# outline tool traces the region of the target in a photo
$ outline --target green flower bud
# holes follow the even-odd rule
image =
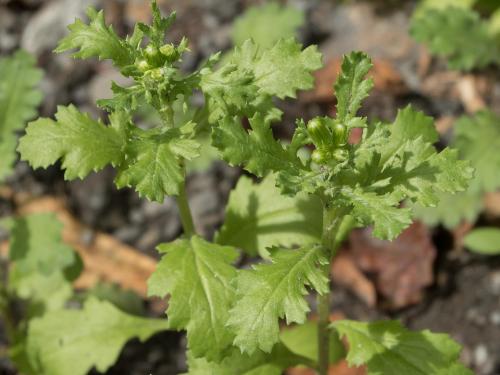
[[[173,44],[166,44],[161,47],[160,48],[160,53],[167,57],[171,57],[176,53],[176,49]]]
[[[158,50],[154,45],[150,44],[144,49],[144,53],[147,58],[154,59],[158,56]]]
[[[144,72],[148,71],[151,67],[147,61],[143,59],[136,61],[135,66],[136,64],[137,69],[144,73]]]
[[[343,162],[347,160],[349,155],[348,151],[346,149],[338,148],[340,149],[336,149],[333,154],[333,158],[338,162]]]
[[[316,117],[308,122],[307,127],[308,133],[316,147],[321,148],[328,148],[331,144],[332,138],[332,134],[330,130],[326,124],[324,119]]]
[[[154,79],[158,80],[162,78],[163,76],[163,69],[161,68],[158,68],[150,70],[151,77]]]
[[[323,150],[316,149],[312,152],[311,157],[311,159],[314,163],[319,164],[325,164],[327,161],[327,156],[325,151]]]
[[[333,127],[333,133],[335,140],[336,144],[341,145],[345,145],[347,142],[347,129],[345,125],[338,123],[336,123]]]

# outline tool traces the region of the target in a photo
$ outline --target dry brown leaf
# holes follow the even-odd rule
[[[485,108],[486,104],[481,94],[481,88],[485,89],[484,88],[484,83],[478,78],[474,76],[469,74],[462,77],[457,81],[456,87],[460,99],[466,110],[469,114],[473,114],[478,111]]]
[[[133,24],[137,22],[149,23],[151,19],[151,7],[149,1],[139,0],[130,0],[125,2],[125,16],[128,21]],[[167,2],[164,0],[156,0],[160,6]]]
[[[452,116],[444,116],[439,118],[438,118],[435,123],[437,132],[442,135],[448,133],[452,129],[454,124],[456,120],[456,118]]]
[[[421,84],[420,89],[423,94],[432,98],[449,98],[457,96],[453,94],[457,83],[461,77],[459,72],[451,71],[439,71],[432,74],[428,75],[423,79]]]
[[[392,242],[375,239],[368,229],[354,231],[350,237],[350,250],[355,264],[362,270],[373,275],[377,291],[386,298],[390,308],[400,308],[417,303],[422,299],[424,289],[433,283],[433,265],[436,254],[436,250],[431,240],[429,230],[421,223],[415,222],[396,239]]]
[[[355,264],[351,254],[346,251],[341,251],[332,263],[331,272],[333,280],[341,285],[350,289],[362,300],[369,306],[372,307],[376,305],[376,291],[373,284],[361,271]]]
[[[143,297],[146,297],[147,287],[146,282],[156,266],[156,261],[107,234],[93,231],[76,220],[68,211],[64,202],[60,199],[49,197],[44,197],[26,203],[20,206],[17,212],[21,215],[42,212],[54,212],[64,226],[62,237],[65,242],[76,250],[81,256],[85,266],[81,276],[75,282],[75,288],[89,288],[101,281],[119,284],[122,288],[133,290]]]
[[[463,222],[453,229],[452,233],[453,237],[453,249],[457,252],[463,251],[463,240],[466,235],[473,229],[474,225],[474,224],[466,221],[464,222]]]
[[[491,216],[495,217],[499,217],[500,215],[500,192],[489,192],[491,193],[486,193],[483,200],[485,208],[486,213]]]
[[[334,95],[333,85],[341,69],[341,59],[332,59],[321,69],[315,72],[315,89],[302,93],[302,98],[307,102],[331,102],[334,100],[333,93]],[[374,66],[369,74],[374,80],[375,89],[381,91],[398,94],[406,90],[403,79],[392,63],[387,60],[378,59],[373,61]]]

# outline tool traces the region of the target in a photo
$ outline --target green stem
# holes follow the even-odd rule
[[[188,201],[185,187],[185,183],[182,183],[180,187],[179,195],[177,196],[177,200],[181,221],[183,227],[184,233],[187,237],[191,237],[196,234],[192,216]]]
[[[329,359],[329,323],[330,293],[326,293],[323,295],[318,294],[317,299],[318,321],[318,369],[320,375],[328,375]]]
[[[335,255],[342,241],[350,229],[352,224],[347,215],[348,210],[341,208],[330,208],[325,202],[323,210],[323,221],[322,244],[328,256],[329,261],[324,270],[325,274],[329,275],[331,262]],[[329,329],[330,301],[330,292],[323,295],[317,295],[318,327],[318,367],[319,375],[327,375],[329,366]]]
[[[0,287],[0,316],[2,319],[6,335],[9,342],[12,343],[14,340],[16,332],[16,323],[11,311],[10,299],[4,287]]]

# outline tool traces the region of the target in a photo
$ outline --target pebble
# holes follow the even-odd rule
[[[500,271],[496,271],[490,275],[490,283],[491,292],[495,295],[500,296]]]
[[[500,311],[494,311],[490,313],[490,320],[492,324],[496,325],[500,325]]]
[[[12,50],[17,45],[18,39],[14,29],[16,23],[16,19],[13,13],[6,8],[0,6],[0,51],[8,51]]]
[[[85,9],[91,5],[95,5],[96,0],[83,0],[79,1],[69,0],[50,1],[38,12],[30,19],[24,30],[21,41],[22,48],[38,56],[43,52],[55,49],[59,40],[67,33],[67,25],[73,23],[76,17],[83,17]]]
[[[474,360],[476,364],[476,365],[481,366],[487,361],[488,357],[488,351],[486,346],[482,344],[480,344],[475,348],[474,353]]]
[[[228,21],[233,19],[241,6],[241,2],[238,0],[233,0],[229,1],[225,0],[199,0],[198,5],[206,11],[210,12],[216,16],[223,21]]]

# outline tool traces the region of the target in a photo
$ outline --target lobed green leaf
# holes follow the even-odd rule
[[[458,362],[461,346],[444,334],[436,334],[426,330],[418,332],[413,332],[406,329],[397,321],[383,321],[368,323],[345,320],[341,320],[332,324],[332,328],[338,331],[341,337],[346,337],[349,344],[348,354],[346,358],[350,366],[356,366],[367,365],[368,375],[415,375],[428,374],[443,375],[447,374],[462,375],[471,375],[472,371],[466,368]]]
[[[42,99],[42,95],[37,86],[42,76],[41,71],[35,67],[36,61],[31,55],[23,51],[17,51],[13,56],[0,59],[0,153],[2,157],[0,161],[0,180],[2,180],[12,171],[12,167],[16,158],[15,150],[17,145],[16,131],[22,129],[26,121],[35,116],[37,107],[40,103]]]
[[[251,7],[246,10],[243,15],[234,22],[232,33],[233,44],[240,45],[244,43],[247,39],[251,39],[262,48],[271,48],[279,39],[287,39],[296,35],[296,30],[304,24],[304,13],[296,8],[289,6],[282,6],[277,3],[272,2],[265,4]]]
[[[296,97],[296,91],[312,88],[313,84],[313,78],[311,72],[321,67],[321,55],[314,45],[303,50],[301,45],[292,38],[280,40],[271,48],[264,52],[251,40],[247,40],[240,46],[236,47],[229,60],[217,70],[206,69],[202,71],[201,88],[207,98],[207,105],[210,113],[209,118],[210,122],[214,123],[226,117],[240,116],[253,117],[256,111],[275,119],[279,116],[279,112],[274,108],[271,97],[275,96],[279,98]]]
[[[86,114],[79,112],[72,104],[69,107],[59,106],[54,120],[46,118],[41,118],[29,124],[26,130],[26,135],[21,138],[18,149],[21,155],[21,159],[28,161],[33,168],[46,168],[61,159],[66,179],[84,178],[92,171],[100,170],[109,164],[117,166],[123,161],[123,150],[126,140],[125,134],[115,126],[105,126],[102,122],[93,120]],[[116,114],[113,118],[117,121],[121,121],[120,115]]]
[[[367,97],[373,86],[373,79],[365,79],[366,75],[373,66],[370,58],[365,53],[359,52],[352,52],[344,57],[340,73],[334,86],[337,99],[337,118],[342,123],[347,124],[356,114],[360,107],[363,100]]]
[[[87,115],[78,111],[73,105],[67,107],[59,106],[55,121],[47,118],[42,118],[28,125],[25,136],[21,139],[18,149],[23,160],[27,160],[34,168],[41,167],[45,168],[61,159],[66,179],[83,178],[92,171],[98,171],[110,164],[119,169],[115,182],[118,187],[132,186],[140,195],[156,201],[163,202],[165,195],[176,195],[179,191],[179,185],[184,179],[184,173],[181,164],[182,159],[190,160],[198,156],[199,143],[189,138],[190,134],[184,134],[182,128],[142,130],[132,125],[128,114],[121,112],[114,112],[110,117],[111,124],[107,126],[101,122],[93,120]]]
[[[179,186],[185,180],[184,172],[180,162],[181,158],[190,160],[198,156],[199,145],[196,141],[188,139],[182,139],[178,127],[159,134],[150,134],[139,129],[135,129],[135,137],[129,140],[125,148],[126,159],[119,167],[119,171],[115,180],[117,187],[121,188],[126,186],[134,187],[140,196],[144,196],[151,200],[163,202],[165,195],[179,195]]]
[[[412,19],[411,30],[412,36],[419,42],[426,44],[432,53],[446,58],[451,69],[470,70],[474,68],[482,68],[492,63],[500,63],[500,45],[490,31],[488,23],[482,20],[479,14],[473,10],[466,7],[461,7],[453,5],[441,9],[428,9],[419,13]]]
[[[266,352],[270,352],[279,339],[279,318],[286,318],[287,324],[304,322],[309,308],[304,296],[307,292],[305,286],[309,286],[321,294],[328,292],[328,278],[320,267],[328,263],[320,246],[306,246],[296,250],[276,250],[271,258],[272,263],[256,265],[252,270],[242,271],[238,274],[237,291],[238,299],[230,314],[228,324],[235,332],[234,344],[244,352],[251,354],[260,349]]]
[[[212,141],[213,145],[220,150],[222,158],[227,161],[230,165],[243,165],[245,169],[254,174],[261,177],[273,171],[298,171],[301,167],[301,163],[297,156],[290,154],[282,144],[274,138],[270,123],[260,114],[256,113],[249,121],[251,130],[247,132],[241,125],[239,118],[226,118],[213,130]]]
[[[135,58],[126,42],[118,37],[111,26],[106,26],[103,11],[97,11],[90,6],[87,10],[87,15],[89,19],[88,25],[78,18],[73,24],[68,26],[70,33],[63,39],[59,43],[55,51],[59,53],[70,50],[76,49],[77,51],[72,54],[75,58],[85,59],[91,57],[97,57],[100,59],[111,59],[116,66],[121,67],[132,64]]]
[[[210,243],[195,235],[189,240],[184,239],[160,245],[158,249],[161,253],[165,253],[153,274],[148,281],[148,295],[153,296],[165,297],[168,293],[170,297],[167,313],[170,328],[187,330],[188,346],[194,357],[205,357],[209,360],[220,360],[224,352],[231,344],[234,335],[225,327],[230,315],[229,311],[234,299],[234,289],[232,282],[236,275],[236,269],[230,264],[235,261],[238,254],[234,248]]]
[[[115,307],[110,302],[100,301],[92,297],[85,302],[82,310],[72,310],[68,309],[50,312],[42,317],[32,320],[29,324],[26,342],[27,357],[36,374],[43,375],[85,375],[94,367],[101,372],[105,372],[117,359],[122,348],[127,341],[135,337],[144,341],[157,332],[167,329],[167,322],[163,320],[142,318],[126,314]]]
[[[484,110],[477,113],[473,116],[464,116],[459,119],[454,127],[454,136],[451,144],[458,149],[462,158],[470,160],[472,165],[476,169],[475,177],[471,184],[471,192],[485,192],[494,191],[500,187],[500,176],[497,172],[500,167],[500,154],[498,150],[500,146],[500,117],[490,111]]]
[[[52,310],[61,308],[72,293],[71,283],[79,274],[81,267],[80,260],[73,250],[62,242],[61,235],[63,226],[53,214],[41,213],[14,219],[9,225],[11,230],[10,241],[9,258],[12,263],[8,277],[8,288],[14,295],[30,301],[30,308],[29,315],[36,315],[45,310]]]

